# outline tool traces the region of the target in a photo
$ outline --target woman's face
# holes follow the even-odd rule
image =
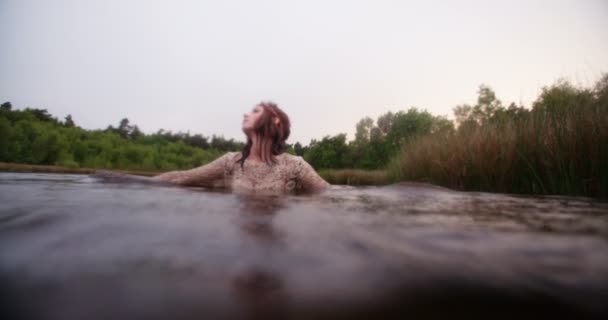
[[[264,112],[264,108],[258,105],[257,105],[249,112],[244,114],[242,125],[242,129],[246,134],[254,130],[254,125]]]

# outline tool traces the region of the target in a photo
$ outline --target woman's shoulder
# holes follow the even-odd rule
[[[292,170],[299,172],[306,169],[309,165],[302,156],[299,156],[286,153],[284,153],[283,152],[281,161],[284,165]]]
[[[284,154],[284,160],[287,164],[288,170],[291,176],[297,178],[298,182],[297,182],[303,190],[310,191],[319,191],[324,189],[330,186],[322,177],[320,177],[313,167],[301,156],[296,156],[289,154]]]
[[[235,164],[240,158],[241,156],[241,152],[228,152],[222,156],[220,157],[223,158],[225,163],[230,166]]]
[[[228,152],[223,156],[229,159],[239,159],[241,154],[241,152]]]
[[[286,153],[281,154],[281,155],[283,162],[288,163],[286,164],[297,163],[301,163],[302,161],[306,161],[300,156],[294,155],[287,153]]]

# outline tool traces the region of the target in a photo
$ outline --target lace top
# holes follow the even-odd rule
[[[284,153],[275,157],[277,162],[273,164],[259,162],[245,161],[242,169],[239,161],[241,152],[230,152],[207,164],[190,170],[169,172],[154,177],[153,179],[184,185],[210,187],[224,187],[236,191],[263,191],[278,192],[311,191],[321,190],[329,186],[302,157]]]

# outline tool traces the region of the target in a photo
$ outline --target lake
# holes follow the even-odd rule
[[[333,187],[324,193],[311,195],[270,195],[238,194],[221,191],[123,182],[110,182],[83,175],[0,173],[0,301],[4,319],[304,319],[433,318],[439,319],[534,318],[541,317],[598,319],[608,317],[608,203],[587,198],[518,196],[484,193],[458,192],[428,184],[406,183],[380,187]]]

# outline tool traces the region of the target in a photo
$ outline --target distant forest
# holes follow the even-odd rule
[[[390,181],[423,181],[458,189],[518,193],[584,195],[608,197],[608,73],[589,88],[578,87],[563,79],[544,89],[530,107],[501,102],[490,86],[480,85],[476,103],[455,106],[453,121],[418,108],[386,113],[375,119],[364,117],[356,125],[355,139],[347,141],[346,134],[327,136],[304,145],[299,142],[289,146],[288,153],[303,156],[316,170],[357,169],[387,171]],[[241,150],[243,143],[218,136],[206,137],[200,134],[178,133],[162,130],[147,135],[126,118],[103,130],[88,130],[78,127],[77,120],[68,115],[64,120],[55,119],[46,109],[27,108],[15,111],[9,101],[0,106],[0,162],[57,165],[71,167],[159,171],[193,168],[211,161],[226,152]]]
[[[16,163],[55,165],[71,167],[156,171],[193,168],[211,161],[227,151],[241,150],[243,143],[219,136],[205,137],[199,134],[178,133],[162,130],[152,134],[146,134],[140,131],[137,125],[133,124],[126,118],[122,119],[116,127],[110,125],[104,130],[87,130],[79,127],[70,114],[62,121],[55,118],[45,109],[26,108],[22,110],[13,110],[11,103],[7,102],[0,105],[0,161]]]

